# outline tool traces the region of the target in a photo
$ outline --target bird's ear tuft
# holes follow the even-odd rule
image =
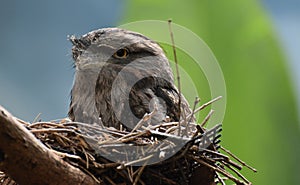
[[[73,49],[74,47],[77,48],[79,50],[86,50],[91,44],[91,40],[89,40],[89,38],[84,37],[76,38],[76,36],[75,35],[71,35],[70,37],[69,35],[69,39],[73,45]]]
[[[75,35],[68,35],[68,40],[72,42],[71,43],[74,45],[76,45],[80,42],[77,40],[80,40],[76,38]]]

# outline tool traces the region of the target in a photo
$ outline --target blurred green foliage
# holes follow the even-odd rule
[[[300,184],[299,170],[300,158],[300,143],[299,124],[297,118],[295,100],[289,74],[286,68],[285,58],[277,42],[272,30],[272,26],[265,13],[258,2],[253,0],[214,1],[208,0],[191,0],[187,1],[177,0],[146,0],[142,1],[132,0],[127,3],[127,10],[123,23],[140,20],[166,20],[170,18],[176,23],[186,27],[201,37],[211,48],[219,62],[225,77],[227,92],[227,107],[223,127],[222,144],[246,162],[258,169],[258,173],[253,173],[245,168],[242,173],[255,184]],[[207,92],[207,84],[202,80],[196,85],[204,101],[210,98]],[[192,69],[188,72],[193,76],[200,75],[201,80],[204,75]],[[179,53],[180,60],[186,60],[184,54]]]

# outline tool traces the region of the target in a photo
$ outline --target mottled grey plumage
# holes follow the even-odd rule
[[[106,28],[91,32],[79,38],[71,37],[70,39],[73,44],[72,51],[76,69],[74,84],[72,89],[69,116],[73,121],[102,124],[108,126],[119,128],[121,124],[128,129],[132,129],[139,120],[145,113],[149,113],[156,109],[155,113],[151,120],[151,124],[156,124],[163,121],[168,117],[169,121],[176,121],[180,120],[181,112],[179,109],[179,94],[173,82],[173,77],[169,62],[159,45],[141,34],[117,28]],[[191,113],[186,100],[182,96],[181,103],[186,115]]]

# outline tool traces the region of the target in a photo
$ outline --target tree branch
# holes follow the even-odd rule
[[[44,145],[28,130],[11,115],[10,113],[0,106],[0,169],[8,175],[19,184],[51,184],[55,185],[66,184],[70,184],[90,185],[97,184],[95,180],[90,176],[84,173],[80,170],[62,160],[61,158],[52,152]]]

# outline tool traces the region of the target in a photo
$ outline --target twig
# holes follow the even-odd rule
[[[134,185],[136,185],[140,179],[141,176],[143,171],[144,171],[145,168],[147,164],[147,160],[143,165],[143,166],[140,167],[137,175],[133,184]]]
[[[44,128],[42,129],[32,129],[31,132],[34,133],[51,133],[64,132],[75,133],[75,131],[71,129],[61,128],[50,128],[46,129],[48,128]]]
[[[177,78],[179,98],[178,107],[179,115],[181,115],[181,90],[180,75],[178,66],[178,62],[176,52],[176,48],[175,44],[174,37],[171,25],[172,21],[170,18],[168,21],[169,30],[172,44],[174,59],[176,68],[176,72]],[[178,130],[179,135],[181,131],[180,128],[181,130],[181,124],[179,120],[178,128],[179,132]]]
[[[33,123],[37,122],[40,117],[42,113],[38,113],[38,115],[34,118]]]
[[[204,148],[200,150],[203,151],[204,151],[212,154],[218,157],[222,158],[222,160],[229,161],[229,158],[225,155],[216,151],[214,151],[207,149]]]
[[[160,179],[161,180],[167,182],[165,183],[161,183],[163,184],[174,185],[178,185],[178,183],[172,180],[161,175],[158,175],[156,171],[155,172],[151,170],[148,171],[150,171],[150,175],[151,175]]]
[[[214,112],[214,110],[210,110],[210,111],[206,117],[205,118],[200,125],[202,126],[200,127],[204,127]]]
[[[248,184],[251,184],[243,175],[233,168],[228,164],[226,162],[222,162],[222,164],[223,164],[228,168],[231,170],[238,176],[242,179]]]
[[[54,127],[57,127],[64,128],[64,125],[59,124],[50,122],[34,122],[36,123],[29,124],[28,127],[30,128],[34,128],[38,126],[50,125],[48,126],[52,127],[50,126]]]
[[[112,181],[109,177],[105,176],[103,177],[112,185],[118,185]]]
[[[150,155],[146,157],[132,161],[129,162],[121,165],[118,167],[116,168],[119,169],[123,169],[124,167],[132,165],[140,162],[148,160],[153,157],[153,153],[152,155]]]
[[[108,128],[104,129],[106,128],[102,128],[98,126],[94,126],[89,124],[77,122],[70,122],[62,124],[66,126],[71,125],[78,125],[83,127],[84,128],[89,128],[99,132],[111,134],[115,135],[119,135],[123,136],[125,134],[126,134],[126,133],[119,130]],[[123,132],[124,134],[122,134]]]
[[[187,137],[183,137],[170,134],[157,131],[149,130],[150,133],[157,136],[167,137],[169,139],[173,139],[179,141],[186,142],[190,141],[191,138]]]
[[[154,126],[150,125],[152,126],[148,129],[153,130],[155,130],[162,127],[177,126],[178,124],[178,122],[171,122],[167,123],[163,123],[158,125],[152,125]]]
[[[32,125],[31,124],[22,120],[18,118],[14,117],[16,120],[26,126]]]
[[[81,145],[82,152],[84,153],[86,161],[86,169],[89,169],[89,157],[87,153],[83,147]]]
[[[223,97],[221,96],[219,96],[211,100],[197,108],[194,112],[195,114],[208,106],[213,103],[217,101]]]
[[[200,101],[200,98],[198,97],[196,97],[194,103],[191,115],[188,115],[189,119],[189,122],[191,122],[195,114],[195,110],[197,105]]]
[[[216,173],[217,178],[219,182],[223,185],[226,185],[223,179],[221,178],[223,177],[220,177],[219,173]]]
[[[115,141],[110,142],[113,143],[125,143],[129,141],[131,141],[137,138],[138,137],[142,136],[148,133],[149,132],[148,130],[144,130],[144,131],[132,133],[133,134],[129,134],[120,138]],[[102,144],[105,142],[100,143]]]
[[[61,157],[64,158],[66,157],[74,159],[80,159],[80,157],[76,155],[69,154],[67,153],[61,152],[51,149],[52,152]]]
[[[250,166],[236,156],[228,150],[221,146],[220,149],[227,153],[228,154],[236,160],[241,164],[254,172],[256,172],[258,171],[254,168]]]
[[[148,114],[149,113],[145,113],[145,114],[141,120],[140,118],[140,120],[132,130],[131,133],[132,133],[143,125],[143,123],[147,121],[153,117],[151,116],[155,115],[153,114],[157,112],[157,107],[155,106],[154,110]]]
[[[193,156],[190,155],[188,156],[192,158],[199,163],[208,167],[215,171],[220,173],[224,175],[233,181],[239,184],[247,185],[244,183],[246,182],[241,181],[238,179],[234,177],[234,176],[227,172],[222,169],[219,168],[211,165],[212,164],[209,164],[200,159],[196,158]]]

